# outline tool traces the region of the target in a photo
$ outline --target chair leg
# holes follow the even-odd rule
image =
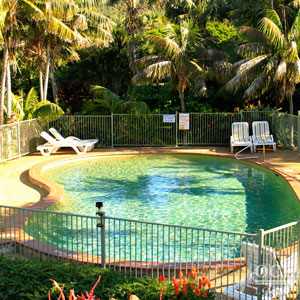
[[[233,148],[232,144],[230,145],[231,153],[233,153]]]
[[[273,144],[273,149],[275,153],[276,151],[276,144]]]

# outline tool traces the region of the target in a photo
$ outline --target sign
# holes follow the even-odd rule
[[[163,117],[163,122],[166,123],[175,123],[175,117],[177,117],[173,114],[164,114]]]
[[[189,114],[179,114],[179,130],[189,130]]]

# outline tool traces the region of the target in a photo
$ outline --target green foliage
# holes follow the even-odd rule
[[[76,294],[80,294],[89,291],[99,276],[101,275],[101,280],[95,290],[95,295],[103,300],[107,300],[111,298],[128,300],[130,294],[134,294],[143,300],[158,300],[160,293],[159,284],[157,279],[145,278],[137,279],[127,274],[126,278],[122,273],[106,269],[101,269],[97,267],[92,267],[88,265],[83,265],[79,266],[74,263],[67,263],[39,262],[33,259],[29,261],[22,261],[18,259],[11,260],[4,257],[0,257],[0,300],[7,300],[15,299],[22,300],[48,300],[47,294],[50,289],[52,299],[56,299],[59,293],[50,280],[53,279],[61,286],[65,283],[65,292],[74,289]],[[166,294],[163,299],[171,299],[170,295]]]

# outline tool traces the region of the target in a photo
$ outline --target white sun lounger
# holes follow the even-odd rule
[[[86,150],[89,151],[95,146],[95,145],[98,141],[98,139],[88,139],[82,140],[74,136],[69,136],[65,138],[54,128],[53,127],[49,129],[49,130],[54,137],[59,141],[78,141],[82,142],[89,143],[92,145],[91,149]]]
[[[254,151],[256,152],[256,147],[258,146],[269,145],[273,147],[274,153],[276,150],[276,143],[273,138],[273,135],[270,134],[269,125],[270,124],[266,121],[256,121],[252,123],[252,133],[253,131],[252,139],[254,147]]]
[[[37,147],[37,151],[38,149],[40,151],[42,155],[50,155],[50,154],[55,152],[62,147],[69,147],[73,148],[76,152],[78,154],[83,154],[91,150],[93,146],[93,142],[87,142],[74,140],[70,139],[68,140],[58,141],[48,134],[47,132],[43,131],[40,135],[48,142],[44,144]]]
[[[253,151],[253,145],[251,136],[249,134],[249,126],[247,122],[233,122],[232,125],[232,134],[230,139],[230,143],[231,153],[233,153],[233,148],[237,146],[250,146],[251,154]]]
[[[290,292],[291,287],[295,284],[297,278],[296,274],[297,268],[297,253],[294,253],[280,261],[274,249],[266,246],[262,248],[262,265],[259,265],[259,246],[256,244],[244,242],[242,244],[242,252],[246,259],[248,273],[245,281],[227,287],[222,291],[223,295],[236,299],[245,300],[258,300],[258,284],[260,280],[263,286],[262,291],[262,300],[268,300],[277,299],[284,300]],[[258,277],[259,268],[262,272],[261,277]]]

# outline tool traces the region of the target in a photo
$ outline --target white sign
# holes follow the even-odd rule
[[[175,115],[171,114],[164,114],[163,117],[163,122],[166,123],[175,123]]]
[[[189,114],[179,114],[179,130],[189,130]]]

